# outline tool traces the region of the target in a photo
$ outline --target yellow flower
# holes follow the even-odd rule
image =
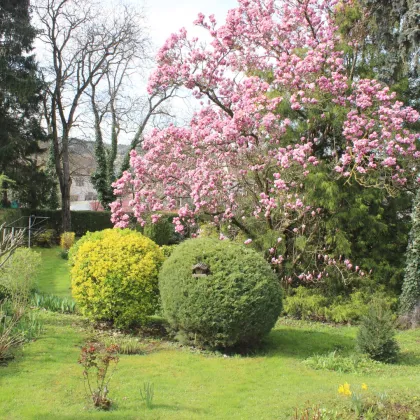
[[[367,390],[368,388],[368,386],[364,383],[362,383],[361,388],[363,390]]]
[[[344,384],[339,386],[338,390],[339,394],[341,394],[345,396],[349,396],[353,393],[350,390],[350,385],[348,383],[344,383]]]

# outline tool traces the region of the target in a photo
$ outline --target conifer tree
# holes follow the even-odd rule
[[[37,66],[33,55],[31,55],[32,47],[36,32],[30,21],[29,0],[3,0],[0,5],[0,171],[16,181],[25,168],[33,165],[32,155],[39,151],[38,141],[44,139],[44,134],[39,122],[39,111],[41,82],[37,75]],[[6,188],[3,193],[3,201],[8,201]]]
[[[420,301],[420,188],[417,192],[413,205],[412,218],[412,228],[410,234],[410,239],[407,251],[407,257],[404,280],[401,297],[400,298],[400,309],[403,314],[407,314],[411,312]]]

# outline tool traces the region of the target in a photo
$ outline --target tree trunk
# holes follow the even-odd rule
[[[3,190],[3,194],[2,203],[4,207],[7,207],[8,203],[8,198],[7,185],[5,185]]]
[[[71,222],[70,201],[70,182],[65,182],[64,188],[61,190],[62,200],[62,228],[63,232],[70,232],[71,230]]]
[[[62,182],[60,183],[62,199],[62,226],[63,232],[71,232],[71,223],[70,200],[70,194],[71,182],[70,171],[69,158],[68,137],[68,133],[65,133],[62,138]]]

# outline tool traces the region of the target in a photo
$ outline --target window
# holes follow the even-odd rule
[[[85,186],[84,185],[84,179],[80,177],[76,178],[76,186],[81,187]]]
[[[85,201],[92,201],[97,199],[97,195],[95,193],[91,192],[90,192],[85,195]]]

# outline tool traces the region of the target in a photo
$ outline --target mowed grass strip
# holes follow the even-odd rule
[[[71,297],[71,285],[68,261],[60,257],[60,247],[54,247],[52,248],[34,248],[34,250],[40,253],[42,257],[42,263],[36,281],[36,288],[42,293],[47,293],[62,297]]]

